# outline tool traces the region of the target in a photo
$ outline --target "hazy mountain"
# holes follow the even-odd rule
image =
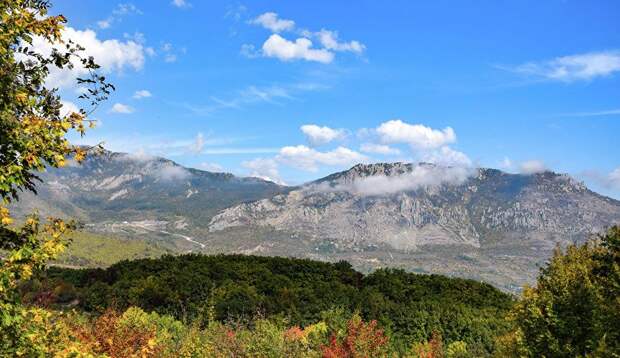
[[[101,155],[91,156],[81,165],[73,164],[61,169],[52,168],[40,175],[42,183],[37,186],[38,195],[23,194],[19,203],[13,208],[18,215],[28,213],[37,208],[42,215],[78,218],[89,230],[131,236],[137,234],[160,235],[160,239],[187,242],[179,248],[185,249],[200,248],[200,244],[192,244],[189,235],[198,231],[220,210],[239,203],[270,197],[290,189],[271,182],[255,178],[240,178],[228,173],[216,173],[183,167],[172,161],[158,157],[140,156],[106,151]]]
[[[305,257],[323,260],[348,260],[356,267],[365,271],[384,266],[396,266],[419,272],[430,272],[461,276],[487,281],[508,289],[514,289],[534,279],[538,264],[547,259],[556,245],[583,240],[620,220],[620,202],[594,193],[569,176],[547,172],[529,175],[508,174],[494,169],[465,169],[436,166],[431,164],[362,164],[296,188],[285,187],[263,180],[185,168],[169,160],[107,152],[101,156],[89,158],[83,165],[51,170],[43,174],[38,196],[24,195],[16,210],[24,214],[36,206],[45,214],[76,217],[86,224],[86,230],[113,236],[147,239],[177,251],[230,252]]]

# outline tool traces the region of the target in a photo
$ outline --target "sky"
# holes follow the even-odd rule
[[[549,170],[572,175],[600,193],[620,199],[620,151],[617,144],[620,131],[620,2],[558,0],[536,1],[319,1],[259,1],[138,0],[131,2],[108,0],[56,0],[50,14],[62,14],[69,20],[63,35],[83,45],[118,90],[92,114],[99,126],[77,142],[88,144],[102,143],[110,150],[167,157],[185,166],[214,171],[226,171],[242,176],[257,176],[293,186],[365,162],[424,161],[452,166],[497,168],[514,173],[532,173]],[[81,73],[79,66],[69,73],[52,73],[49,84],[60,89],[67,111],[83,105],[77,98],[81,88],[72,79]]]

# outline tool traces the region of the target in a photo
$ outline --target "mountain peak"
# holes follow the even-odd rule
[[[315,183],[338,181],[345,182],[351,182],[357,179],[376,176],[385,176],[390,177],[402,175],[413,171],[414,168],[419,166],[424,167],[438,167],[435,164],[422,162],[418,163],[394,162],[383,162],[381,163],[363,163],[357,164],[347,170],[335,173],[323,178],[316,180]]]

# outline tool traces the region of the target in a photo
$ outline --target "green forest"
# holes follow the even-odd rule
[[[134,307],[169,315],[180,321],[208,325],[210,320],[251,324],[256,317],[278,320],[294,326],[305,327],[333,314],[349,316],[357,314],[366,321],[376,320],[391,338],[394,348],[402,352],[413,342],[424,342],[434,334],[440,335],[447,344],[463,341],[476,352],[492,352],[494,345],[494,337],[500,332],[506,332],[508,327],[503,319],[514,302],[512,298],[489,285],[468,280],[432,275],[419,275],[397,270],[379,270],[366,276],[356,272],[346,261],[333,264],[306,260],[270,257],[182,255],[122,262],[105,269],[92,269],[78,270],[50,268],[44,278],[29,283],[29,300],[35,302],[45,296],[49,304],[66,304],[76,300],[80,309],[89,312],[102,312],[110,308],[121,311]]]
[[[300,259],[235,255],[208,256],[195,254],[123,261],[104,269],[72,269],[51,267],[18,286],[23,304],[45,312],[39,323],[56,334],[42,338],[40,351],[62,355],[68,352],[116,357],[134,356],[173,357],[278,357],[295,356],[320,357],[616,357],[620,349],[620,304],[618,300],[620,283],[620,228],[615,227],[603,236],[584,245],[558,250],[547,266],[542,269],[536,286],[525,289],[519,297],[511,296],[487,284],[458,278],[410,273],[401,270],[383,269],[364,275],[352,269],[347,262],[329,263]]]

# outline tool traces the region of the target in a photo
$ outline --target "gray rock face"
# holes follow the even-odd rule
[[[152,220],[162,220],[172,223],[182,219],[186,223],[185,227],[194,226],[203,226],[220,210],[247,200],[255,200],[272,196],[288,189],[274,183],[254,178],[240,178],[228,173],[216,173],[186,168],[166,159],[155,157],[143,157],[106,151],[101,155],[89,157],[83,165],[72,165],[59,169],[51,169],[40,175],[42,183],[37,186],[38,195],[25,193],[14,208],[17,214],[26,214],[35,208],[39,209],[42,215],[50,215],[76,218],[87,224],[103,222],[114,222]]]
[[[584,239],[620,221],[620,202],[598,195],[568,176],[548,172],[531,175],[509,174],[490,169],[479,169],[470,171],[456,181],[451,169],[427,164],[418,165],[396,163],[384,164],[358,165],[347,171],[331,175],[293,191],[270,198],[238,205],[224,210],[212,219],[208,229],[213,232],[241,226],[261,226],[299,234],[312,238],[333,239],[341,249],[352,249],[384,245],[396,250],[416,250],[429,245],[465,245],[477,248],[512,240],[515,235],[521,236],[523,242],[544,238],[548,242],[570,242]],[[357,185],[364,182],[376,185],[366,192],[360,189],[369,185]],[[385,186],[382,193],[377,187]]]

